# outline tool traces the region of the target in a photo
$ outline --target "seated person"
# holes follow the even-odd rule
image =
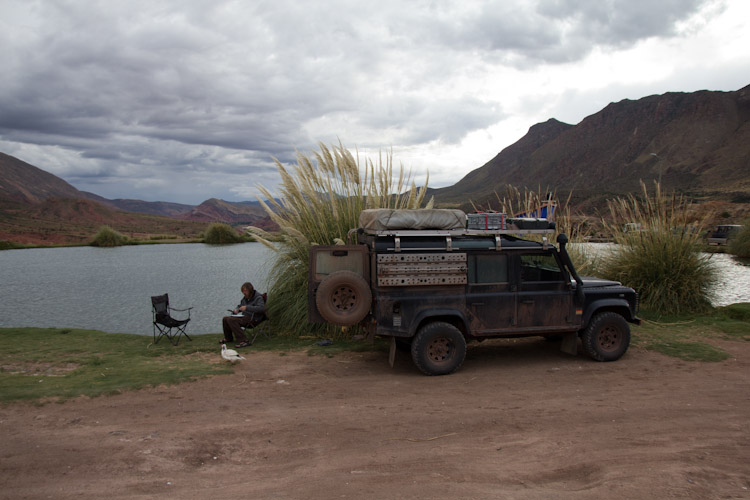
[[[262,294],[256,291],[251,283],[247,282],[242,285],[241,290],[243,297],[239,305],[232,311],[234,315],[241,314],[243,316],[227,316],[223,317],[222,322],[224,337],[226,342],[231,342],[237,340],[235,347],[238,348],[250,346],[251,344],[245,336],[242,328],[252,328],[261,322],[265,317],[265,303],[263,299]]]

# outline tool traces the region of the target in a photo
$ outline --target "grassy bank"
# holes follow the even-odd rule
[[[152,337],[128,334],[115,334],[92,330],[37,328],[0,328],[0,402],[23,400],[59,401],[80,396],[97,396],[163,384],[170,385],[212,375],[232,373],[234,368],[220,357],[219,334],[199,335],[192,336],[193,341],[182,340],[178,346],[173,346],[164,339],[157,345],[152,344]],[[315,344],[321,339],[309,338],[274,337],[270,339],[258,339],[252,350],[257,351],[270,350],[277,351],[282,355],[292,350],[305,350],[312,355],[332,355],[342,351],[377,349],[383,346],[353,341],[337,341],[333,346],[321,347]]]
[[[46,402],[61,401],[80,396],[91,397],[122,392],[150,386],[169,385],[209,376],[232,373],[235,368],[220,357],[219,334],[195,335],[192,342],[184,340],[176,348],[164,340],[153,346],[151,337],[127,334],[114,334],[91,330],[27,328],[0,328],[0,402],[25,400]],[[645,311],[643,325],[633,328],[633,346],[692,362],[716,362],[731,357],[721,346],[724,341],[750,342],[750,302],[716,309],[703,315],[659,316]],[[331,346],[318,346],[316,337],[275,336],[270,339],[260,338],[246,354],[251,357],[253,351],[270,351],[278,353],[282,364],[285,355],[293,351],[330,357],[342,352],[361,351],[387,351],[388,343],[380,338],[375,342],[337,339]]]
[[[640,326],[632,328],[633,339],[632,345],[688,361],[699,361],[712,362],[726,360],[731,356],[717,345],[722,341],[750,341],[750,302],[712,309],[709,313],[702,314],[671,316],[663,316],[647,311],[642,311],[641,316],[644,321]]]

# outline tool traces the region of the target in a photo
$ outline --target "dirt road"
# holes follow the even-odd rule
[[[422,377],[403,354],[391,370],[384,354],[375,353],[312,357],[305,354],[251,353],[232,375],[118,395],[43,405],[15,404],[0,408],[0,498],[108,499],[129,498],[358,499],[663,499],[670,498],[721,499],[750,498],[750,343],[728,342],[721,344],[734,358],[720,363],[686,362],[633,348],[616,363],[596,363],[582,356],[569,357],[541,340],[472,345],[462,370],[448,377]]]

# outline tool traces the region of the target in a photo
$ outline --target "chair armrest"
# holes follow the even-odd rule
[[[194,308],[192,307],[190,307],[185,309],[181,309],[170,307],[169,309],[171,310],[183,312],[185,311],[189,311]]]

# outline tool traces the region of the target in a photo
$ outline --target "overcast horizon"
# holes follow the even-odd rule
[[[739,0],[626,0],[472,1],[370,2],[335,0],[302,4],[287,0],[237,2],[218,0],[4,0],[0,5],[0,63],[4,69],[0,84],[0,151],[61,177],[77,188],[106,197],[198,204],[212,197],[233,201],[254,200],[260,184],[277,193],[278,176],[273,157],[290,166],[297,152],[317,151],[317,143],[339,144],[368,157],[392,149],[395,163],[403,165],[421,186],[429,171],[429,187],[451,186],[523,136],[532,125],[553,118],[574,125],[613,102],[669,92],[734,91],[750,84],[750,2]]]

